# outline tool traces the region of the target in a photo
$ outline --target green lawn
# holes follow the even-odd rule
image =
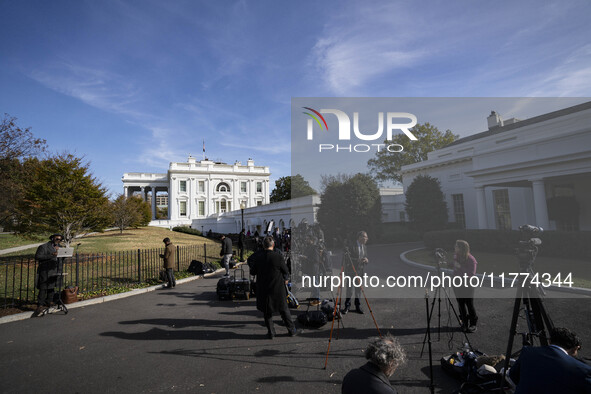
[[[142,249],[163,248],[164,245],[162,241],[165,237],[169,237],[174,245],[184,246],[185,245],[207,244],[207,248],[219,248],[219,242],[214,241],[200,236],[171,231],[167,229],[155,227],[144,227],[136,229],[126,229],[122,233],[118,230],[95,234],[74,240],[70,246],[75,247],[79,242],[78,253],[114,252]],[[0,238],[0,250],[12,247],[42,242],[47,238],[26,239],[10,234],[3,234]],[[14,255],[35,254],[36,247],[10,254],[7,256]]]
[[[20,246],[37,243],[43,242],[49,238],[43,236],[39,236],[31,238],[26,238],[18,236],[11,234],[0,234],[0,250]]]
[[[550,273],[553,277],[560,272],[563,278],[570,272],[572,272],[573,282],[573,287],[580,287],[591,288],[591,262],[582,260],[568,259],[563,259],[542,256],[535,259],[534,272],[545,273]],[[475,253],[475,257],[478,263],[477,273],[493,273],[497,275],[501,273],[509,273],[520,272],[520,266],[516,256],[509,254],[485,253]],[[407,253],[406,257],[410,260],[422,264],[435,266],[434,252],[423,249]],[[453,262],[453,251],[447,251],[447,260]]]

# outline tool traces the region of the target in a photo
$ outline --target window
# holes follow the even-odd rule
[[[256,185],[256,192],[258,193],[262,193],[262,182],[257,182]]]
[[[187,215],[187,202],[185,201],[180,201],[179,208],[179,216],[184,217],[188,216]]]
[[[224,182],[222,182],[218,184],[217,188],[217,192],[229,192],[230,190],[230,188],[228,184]]]
[[[260,200],[259,199],[256,203],[257,206],[262,206],[262,201]]]
[[[187,191],[187,187],[186,182],[185,180],[181,180],[179,183],[179,188],[180,192],[185,192]]]
[[[463,194],[452,194],[453,203],[454,211],[455,221],[461,228],[465,228],[466,227],[465,220],[465,214],[464,205]]]
[[[509,202],[508,189],[500,189],[498,190],[493,190],[493,194],[494,208],[496,224],[497,229],[504,230],[509,230],[512,228],[511,223],[510,206]]]
[[[205,192],[205,188],[204,186],[205,182],[203,181],[199,181],[198,184],[198,189],[199,193],[203,193]]]
[[[246,193],[247,191],[247,183],[245,182],[240,182],[240,189],[241,193]]]
[[[231,202],[225,200],[221,200],[216,202],[216,211],[218,214],[227,212],[231,210]]]
[[[201,216],[205,216],[205,201],[198,201],[198,215]]]

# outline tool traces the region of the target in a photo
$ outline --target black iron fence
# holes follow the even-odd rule
[[[104,291],[110,288],[124,286],[131,286],[152,281],[157,279],[162,268],[162,260],[159,255],[165,252],[163,248],[156,249],[141,249],[119,252],[84,254],[76,254],[72,257],[64,258],[63,265],[64,280],[62,286],[79,286],[79,294]],[[36,303],[37,291],[35,284],[37,265],[33,255],[5,257],[0,256],[0,308],[16,307]],[[186,271],[193,259],[205,262],[220,261],[219,246],[204,245],[176,246],[176,271]]]

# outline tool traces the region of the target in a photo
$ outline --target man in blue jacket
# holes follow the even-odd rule
[[[580,393],[591,393],[591,367],[575,358],[581,346],[580,340],[576,334],[565,328],[553,328],[550,333],[550,345],[538,347],[524,347],[518,360],[508,373],[510,377],[516,385],[515,394],[542,393],[559,393],[563,394]]]

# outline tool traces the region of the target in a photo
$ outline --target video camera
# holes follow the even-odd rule
[[[446,261],[447,254],[445,250],[441,248],[436,248],[434,254],[437,265],[436,268],[437,268],[437,272],[440,273],[442,268],[445,268],[447,265],[447,259]]]
[[[517,255],[522,271],[525,272],[531,270],[539,249],[538,247],[542,244],[541,239],[533,236],[543,232],[543,228],[527,224],[525,224],[518,227],[519,231],[520,230],[522,238],[519,242],[519,247],[515,249],[515,254]]]

